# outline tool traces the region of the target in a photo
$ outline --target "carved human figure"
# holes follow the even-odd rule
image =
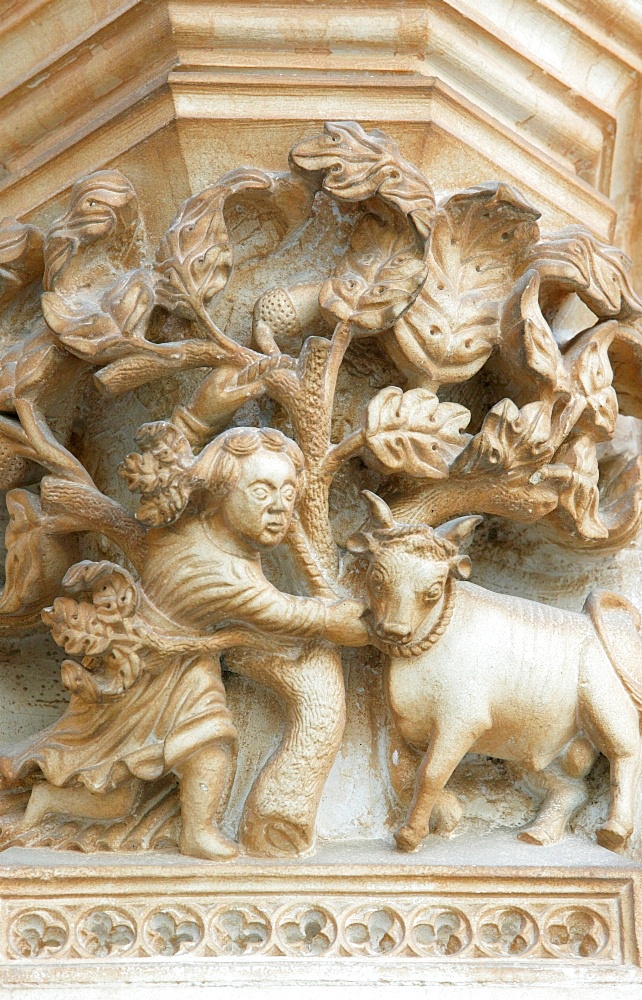
[[[434,529],[425,525],[397,523],[387,505],[373,494],[367,494],[377,521],[372,531],[356,533],[348,542],[351,551],[367,555],[369,562],[366,581],[378,644],[389,656],[388,691],[393,717],[407,742],[424,753],[416,778],[414,798],[405,824],[395,835],[398,846],[406,851],[417,848],[427,833],[434,804],[458,763],[470,751],[514,762],[541,775],[547,794],[535,823],[519,836],[538,845],[561,839],[573,814],[588,799],[584,779],[601,751],[611,764],[611,801],[608,819],[597,832],[599,844],[615,851],[625,847],[634,829],[634,804],[641,759],[640,716],[642,709],[642,645],[639,613],[624,597],[606,592],[590,593],[581,614],[490,591],[465,581],[471,572],[470,559],[458,551],[482,518],[477,516],[461,517]]]
[[[179,779],[183,831],[179,842],[182,853],[207,858],[232,857],[238,849],[215,826],[228,781],[237,736],[225,699],[216,640],[227,628],[227,645],[243,644],[236,625],[248,626],[247,644],[270,649],[270,635],[284,640],[322,638],[334,643],[359,645],[368,640],[367,630],[360,618],[366,607],[352,599],[333,602],[284,594],[268,582],[262,572],[260,553],[279,544],[289,529],[303,459],[297,446],[278,431],[237,427],[222,434],[204,450],[189,471],[170,460],[163,464],[164,475],[147,477],[148,492],[153,494],[142,508],[143,516],[160,524],[149,531],[146,557],[140,568],[147,620],[173,640],[156,652],[130,684],[109,692],[109,700],[97,701],[87,696],[87,686],[78,684],[78,670],[66,675],[73,693],[70,705],[61,720],[0,761],[5,783],[14,784],[34,769],[40,769],[50,787],[36,785],[23,824],[32,824],[47,810],[108,817],[126,812],[132,801],[122,790],[134,778],[153,780],[172,770]],[[191,635],[205,637],[214,630],[211,652],[175,651]],[[130,456],[124,475],[135,480],[142,456]],[[170,451],[175,438],[170,424],[164,451]]]
[[[172,519],[175,514],[173,496],[188,508],[171,530],[161,526],[148,531],[149,553],[141,575],[148,596],[180,622],[195,629],[205,629],[213,622],[241,621],[274,638],[261,656],[238,647],[230,661],[233,669],[273,688],[284,700],[287,724],[279,748],[258,777],[246,802],[241,825],[242,841],[250,851],[291,854],[311,845],[318,802],[342,735],[345,712],[340,652],[326,644],[357,645],[368,643],[368,630],[359,617],[366,608],[358,601],[312,599],[283,594],[268,582],[261,571],[260,553],[278,545],[288,534],[303,466],[303,455],[294,443],[275,430],[232,429],[205,447],[188,473],[180,467],[179,448],[159,471],[159,481],[167,483],[158,493],[152,483],[137,515],[144,520]],[[124,472],[131,486],[141,488],[136,461]]]

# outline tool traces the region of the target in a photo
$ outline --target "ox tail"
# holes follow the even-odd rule
[[[642,713],[642,639],[640,635],[642,616],[637,608],[623,596],[609,591],[596,591],[589,594],[582,609],[588,614],[602,646],[613,668],[639,712]],[[609,621],[609,612],[626,612],[629,627],[625,630],[614,625],[613,620]],[[633,673],[627,665],[633,663],[637,669]]]

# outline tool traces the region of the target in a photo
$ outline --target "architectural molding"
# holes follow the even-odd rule
[[[637,177],[636,137],[630,133],[639,113],[639,72],[633,36],[616,44],[608,30],[616,15],[607,9],[602,32],[595,29],[599,19],[581,17],[571,4],[522,2],[505,10],[500,3],[483,12],[465,3],[360,3],[217,4],[196,0],[92,4],[95,20],[77,13],[69,0],[8,11],[0,37],[4,51],[20,53],[18,74],[10,58],[1,101],[0,158],[4,171],[0,207],[5,213],[43,204],[81,173],[96,169],[172,123],[205,118],[215,121],[288,119],[305,123],[349,114],[365,122],[428,122],[485,155],[496,168],[545,192],[559,211],[573,213],[603,237],[612,236],[617,211],[625,245],[635,222],[629,202]],[[621,24],[635,15],[618,7]],[[536,47],[528,44],[534,34],[541,40]]]

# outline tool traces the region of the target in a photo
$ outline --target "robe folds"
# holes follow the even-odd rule
[[[112,701],[95,703],[73,694],[66,712],[56,723],[15,747],[9,756],[0,757],[0,775],[10,785],[38,769],[55,786],[85,786],[93,792],[104,793],[135,777],[150,781],[162,776],[207,743],[220,742],[235,748],[236,732],[221,679],[220,654],[168,654],[150,653],[145,668],[134,685]],[[224,551],[211,536],[203,516],[184,516],[176,526],[150,531],[149,554],[140,579],[146,596],[163,614],[197,634],[209,634],[224,625],[239,623],[266,634],[266,645],[279,638],[320,638],[325,632],[325,601],[283,594],[264,577],[259,556],[244,557]]]

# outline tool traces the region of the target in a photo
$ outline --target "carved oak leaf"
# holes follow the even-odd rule
[[[42,276],[44,268],[43,245],[43,235],[36,227],[20,223],[12,218],[5,218],[0,221],[0,305],[4,305],[13,298],[25,287]]]
[[[576,424],[577,430],[587,431],[595,441],[609,440],[614,434],[618,410],[618,398],[612,385],[613,373],[609,358],[609,348],[618,328],[617,321],[608,321],[581,333],[568,346],[564,352],[564,364],[568,372],[572,391],[581,395],[586,401],[585,407]]]
[[[509,375],[511,382],[523,392],[543,396],[570,389],[569,377],[563,362],[562,355],[548,323],[544,317],[539,304],[540,278],[536,271],[528,270],[519,280],[502,310],[501,323],[501,339],[498,364]]]
[[[117,697],[134,684],[143,669],[140,651],[143,645],[134,628],[135,616],[140,600],[138,588],[128,571],[114,563],[83,561],[72,566],[63,580],[63,588],[73,592],[91,592],[92,602],[66,597],[57,598],[52,607],[42,611],[42,619],[49,628],[55,641],[70,655],[83,655],[82,664],[67,659],[62,666],[62,678],[64,686],[85,700],[102,701]]]
[[[141,425],[134,438],[141,445],[142,451],[128,455],[118,469],[118,474],[125,480],[130,491],[142,493],[143,498],[135,517],[144,523],[156,526],[171,522],[185,506],[189,498],[191,485],[186,474],[194,464],[194,456],[186,435],[167,420]]]
[[[492,407],[483,422],[481,430],[469,442],[451,466],[451,474],[468,475],[491,472],[496,473],[512,471],[524,466],[532,466],[534,471],[552,457],[554,447],[551,443],[551,405],[544,401],[530,402],[519,409],[511,399],[503,399]]]
[[[570,513],[565,505],[561,505],[547,516],[543,523],[544,528],[558,544],[573,548],[605,553],[619,550],[638,535],[642,522],[642,456],[627,460],[626,455],[616,455],[599,465],[599,506],[598,515],[599,523],[605,530],[592,533],[579,531],[575,535],[568,530]]]
[[[407,227],[401,229],[372,215],[367,215],[358,223],[352,235],[349,251],[335,275],[324,283],[319,292],[319,303],[323,311],[337,320],[348,320],[366,336],[389,327],[415,300],[429,268],[418,251],[416,239]]]
[[[513,285],[516,273],[521,269],[524,251],[538,238],[537,211],[525,202],[517,192],[506,184],[489,183],[454,195],[445,203],[436,216],[427,259],[429,272],[418,297],[382,341],[398,368],[408,376],[435,390],[441,385],[467,381],[485,364],[500,336],[499,315],[500,307]]]
[[[139,591],[129,572],[117,564],[107,561],[95,561],[84,560],[72,566],[63,578],[62,585],[67,591],[76,592],[92,591],[92,599],[98,621],[110,626],[126,617],[130,617],[137,611],[140,602]]]
[[[69,597],[58,597],[51,608],[43,610],[42,615],[43,622],[48,626],[55,641],[69,653],[73,655],[81,654],[90,657],[97,656],[106,651],[110,644],[111,637],[106,623],[98,621],[93,603],[85,601],[79,602]]]
[[[508,398],[495,405],[487,415],[478,434],[472,438],[451,465],[449,478],[439,483],[418,482],[414,489],[411,483],[404,484],[402,494],[394,486],[390,497],[396,519],[409,523],[416,521],[436,525],[451,517],[471,512],[496,514],[523,523],[531,523],[554,511],[558,504],[559,492],[568,485],[571,473],[565,465],[549,464],[555,451],[556,425],[562,420],[555,413],[551,402],[540,401],[527,404],[520,409]]]
[[[600,488],[601,500],[600,511],[602,519],[609,529],[609,541],[613,547],[619,548],[637,535],[642,519],[642,455],[628,460],[626,456],[620,455],[600,468]]]
[[[5,566],[5,585],[0,598],[0,615],[7,620],[33,610],[37,622],[41,608],[59,592],[61,581],[75,550],[74,538],[67,535],[61,535],[50,529],[47,517],[43,515],[39,497],[24,489],[12,489],[6,495],[6,503],[10,518],[5,538],[7,551]]]
[[[642,418],[642,326],[638,323],[619,323],[609,349],[609,359],[613,372],[613,386],[616,392],[619,410],[623,415]]]
[[[154,292],[147,274],[140,269],[125,275],[103,294],[97,307],[97,303],[87,295],[65,296],[55,292],[45,292],[41,299],[43,314],[48,325],[56,334],[65,348],[78,357],[89,360],[97,364],[105,364],[130,354],[137,347],[153,350],[155,346],[145,339],[145,332],[154,304]]]
[[[117,170],[100,170],[82,178],[73,185],[67,211],[53,222],[46,236],[44,250],[45,266],[43,285],[46,291],[73,291],[79,283],[95,285],[97,277],[128,268],[140,260],[140,247],[137,242],[141,225],[136,193],[130,181]]]
[[[642,315],[642,302],[631,286],[629,275],[632,263],[629,257],[621,251],[596,239],[590,231],[581,225],[571,225],[546,238],[527,251],[528,268],[534,268],[539,274],[543,285],[575,292],[584,303],[600,318],[618,316],[628,318]]]
[[[577,404],[577,429],[590,432],[596,440],[606,440],[613,436],[618,410],[618,400],[612,384],[613,372],[609,359],[609,348],[619,328],[616,320],[602,323],[577,335],[561,352],[540,307],[540,277],[536,271],[530,269],[519,280],[502,313],[502,339],[497,363],[507,376],[519,402],[530,396],[552,399],[560,395],[573,398]]]
[[[379,392],[370,403],[367,410],[365,437],[367,448],[375,460],[375,465],[387,473],[403,473],[410,476],[442,479],[448,477],[448,465],[461,451],[467,440],[461,433],[470,421],[470,412],[459,404],[447,402],[441,403],[435,395],[427,390],[418,388],[404,392],[396,387],[387,387]]]
[[[596,552],[610,552],[617,551],[636,538],[642,526],[642,456],[627,460],[626,456],[620,455],[600,464],[600,499],[599,514],[600,520],[607,530],[607,535],[581,535],[575,538],[568,532],[568,525],[564,520],[565,510],[556,510],[546,519],[545,527],[552,530],[556,541],[560,544]]]
[[[229,281],[233,259],[223,212],[226,198],[246,188],[272,188],[272,177],[259,169],[240,168],[225,175],[214,185],[185,201],[158,248],[155,266],[157,303],[189,319],[196,319],[203,308]]]
[[[64,659],[61,665],[61,682],[64,688],[83,701],[98,702],[103,700],[95,681],[90,672],[78,662],[70,659]]]
[[[66,658],[61,665],[61,679],[64,687],[86,701],[101,702],[117,699],[138,680],[143,667],[139,649],[143,643],[129,638],[122,640],[112,639],[106,651],[96,657],[85,655],[81,663]]]
[[[325,122],[323,133],[296,145],[290,153],[290,162],[307,172],[324,172],[323,188],[338,199],[354,202],[362,201],[377,195],[411,220],[421,237],[425,238],[429,235],[434,215],[435,201],[431,186],[419,170],[403,158],[396,143],[388,136],[378,130],[367,132],[356,122]]]
[[[598,487],[599,471],[595,443],[594,439],[587,434],[580,434],[564,444],[556,453],[554,461],[567,467],[570,471],[568,486],[559,492],[559,506],[568,512],[581,536],[588,539],[599,539],[608,538],[609,532],[600,515],[600,495]]]

